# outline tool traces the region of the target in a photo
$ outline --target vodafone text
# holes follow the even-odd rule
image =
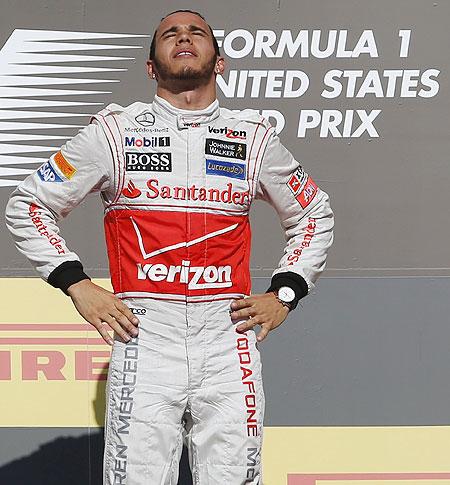
[[[247,415],[246,424],[248,436],[258,436],[258,423],[256,417],[256,408],[257,404],[256,397],[256,390],[254,382],[252,378],[253,373],[251,368],[252,364],[251,354],[249,350],[249,343],[247,334],[244,333],[237,336],[237,346],[240,368],[242,372],[242,384],[247,387],[247,393],[245,396],[245,406]]]

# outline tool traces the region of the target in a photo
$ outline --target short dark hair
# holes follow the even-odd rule
[[[181,9],[170,12],[162,18],[160,22],[161,22],[166,18],[171,15],[176,13],[183,12],[191,13],[198,16],[206,22],[205,17],[201,14],[199,12],[187,9]],[[156,38],[157,28],[154,32],[150,47],[149,56],[150,60],[154,59],[156,47]],[[214,49],[217,56],[221,56],[221,52],[211,26],[207,23],[212,37]]]

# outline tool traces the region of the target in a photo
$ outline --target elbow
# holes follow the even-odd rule
[[[15,190],[11,195],[6,205],[4,214],[6,226],[10,233],[14,235],[15,231],[21,227],[25,218],[32,214],[30,209],[25,208],[24,203],[19,194]]]
[[[4,214],[6,225],[9,230],[12,230],[10,229],[14,224],[15,214],[17,213],[16,208],[16,201],[13,193],[10,197],[6,205],[5,211]]]

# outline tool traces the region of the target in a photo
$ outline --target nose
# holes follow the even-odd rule
[[[177,44],[190,43],[192,43],[192,35],[190,31],[186,29],[182,29],[184,30],[180,30],[180,31],[177,38]]]

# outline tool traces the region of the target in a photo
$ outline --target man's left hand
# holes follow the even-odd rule
[[[289,309],[278,300],[274,293],[271,292],[258,295],[253,295],[247,298],[235,300],[231,303],[232,312],[230,314],[232,319],[239,319],[247,318],[249,319],[237,326],[237,332],[244,332],[253,328],[257,325],[261,325],[261,329],[257,337],[258,342],[264,340],[270,331],[281,325],[289,313]]]

